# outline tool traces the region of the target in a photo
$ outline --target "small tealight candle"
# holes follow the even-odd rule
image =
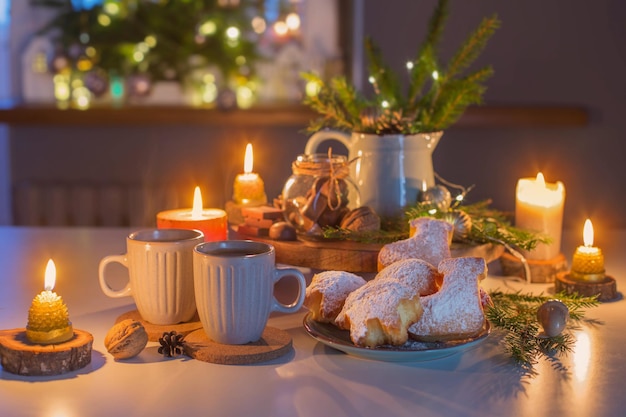
[[[573,256],[571,272],[571,276],[576,279],[587,281],[599,281],[605,279],[604,257],[600,248],[593,246],[594,236],[594,231],[590,219],[586,219],[583,230],[583,246],[578,246]]]
[[[551,238],[551,243],[539,243],[534,250],[526,254],[526,259],[545,260],[553,259],[558,256],[560,252],[565,191],[564,185],[560,181],[555,183],[546,183],[543,175],[540,171],[535,178],[523,178],[518,180],[516,192],[515,223],[517,227],[543,234]]]
[[[259,174],[253,172],[253,152],[251,144],[247,144],[244,159],[244,173],[236,176],[234,183],[233,201],[237,204],[248,206],[259,206],[267,203],[267,198],[264,187],[264,183]]]
[[[228,232],[227,215],[224,210],[213,208],[204,209],[203,205],[201,192],[199,187],[195,187],[194,194],[193,208],[167,210],[157,213],[157,228],[195,229],[203,232],[205,241],[211,241],[226,240]]]
[[[72,325],[69,320],[69,316],[67,308],[61,297],[52,291],[55,285],[56,277],[56,269],[54,263],[51,258],[48,262],[45,273],[45,281],[44,290],[33,299],[28,316],[28,324],[26,328],[26,336],[29,341],[40,344],[55,344],[64,342],[73,338],[74,334]]]

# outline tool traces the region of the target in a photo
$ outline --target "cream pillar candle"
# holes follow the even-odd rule
[[[541,233],[550,237],[552,242],[546,244],[540,243],[535,249],[525,254],[528,259],[543,260],[553,259],[560,253],[565,192],[564,184],[559,181],[555,183],[546,183],[543,175],[540,171],[535,178],[522,178],[518,180],[516,192],[515,225],[519,228]]]

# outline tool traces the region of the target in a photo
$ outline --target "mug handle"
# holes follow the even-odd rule
[[[298,298],[292,304],[281,304],[274,296],[274,302],[272,307],[272,311],[276,311],[284,313],[296,313],[302,306],[304,301],[306,289],[306,282],[303,273],[297,269],[293,268],[278,268],[274,270],[274,285],[283,278],[289,276],[296,278],[298,280],[299,288]]]
[[[342,132],[335,130],[323,130],[317,132],[310,137],[307,142],[304,153],[307,154],[313,154],[317,152],[317,149],[321,143],[327,140],[336,140],[343,144],[349,150],[351,149],[353,142],[350,136]]]
[[[100,262],[99,265],[99,280],[100,286],[104,294],[112,298],[119,298],[131,295],[130,280],[125,287],[119,290],[115,290],[110,287],[106,281],[105,272],[106,267],[108,264],[118,262],[128,269],[128,261],[126,255],[112,255],[104,257]]]

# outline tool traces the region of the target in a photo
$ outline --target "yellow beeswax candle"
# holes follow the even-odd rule
[[[253,152],[251,144],[247,144],[244,160],[244,173],[236,176],[234,183],[234,188],[233,199],[237,205],[238,204],[249,206],[259,206],[267,203],[267,198],[264,187],[264,182],[258,174],[253,172]]]
[[[45,275],[45,283],[44,290],[33,299],[28,316],[28,324],[26,328],[26,335],[28,340],[34,343],[45,344],[52,344],[61,343],[70,340],[73,336],[73,328],[69,318],[67,307],[60,296],[52,291],[54,287],[56,279],[56,270],[54,262],[50,259],[47,265]]]
[[[573,256],[571,274],[573,278],[586,281],[598,281],[604,279],[605,275],[604,262],[604,257],[600,248],[593,246],[594,236],[594,231],[590,219],[586,219],[583,231],[583,239],[584,245],[577,247]]]

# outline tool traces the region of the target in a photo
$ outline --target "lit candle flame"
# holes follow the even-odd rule
[[[584,246],[589,247],[593,246],[594,240],[594,232],[592,224],[590,219],[586,219],[584,226],[583,233],[583,238]]]
[[[538,172],[536,179],[538,187],[544,188],[546,187],[544,175],[540,172]]]
[[[200,189],[197,185],[194,191],[194,197],[192,211],[192,219],[199,219],[202,217],[203,207],[202,197]]]
[[[244,173],[247,174],[252,173],[253,169],[253,151],[252,146],[249,142],[246,147],[244,162]]]
[[[45,274],[45,282],[44,289],[47,291],[52,291],[55,285],[56,277],[56,268],[54,263],[52,259],[49,259],[49,260],[46,267]]]

